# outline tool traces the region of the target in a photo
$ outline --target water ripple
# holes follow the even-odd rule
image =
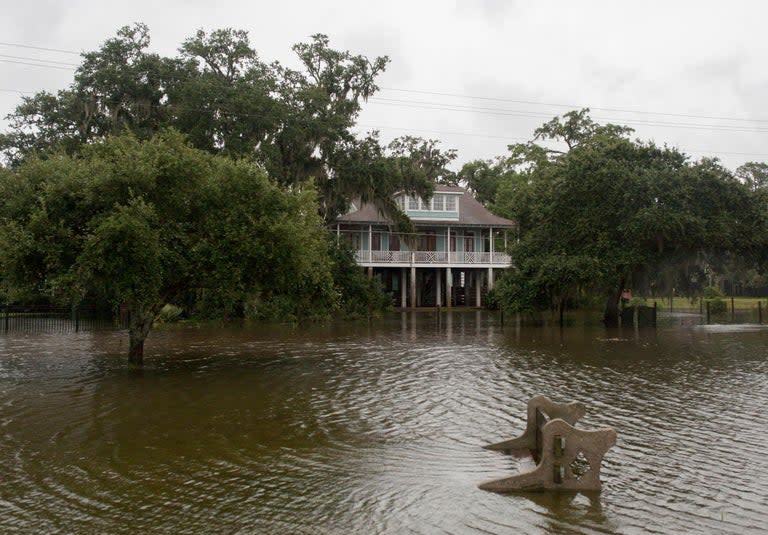
[[[124,339],[117,333],[86,333],[70,336],[34,335],[0,337],[0,479],[0,531],[88,533],[94,532],[335,534],[356,533],[735,533],[760,533],[768,519],[764,408],[768,399],[767,329],[668,325],[655,333],[612,334],[595,327],[575,326],[565,329],[501,327],[492,315],[473,313],[395,315],[372,326],[368,323],[305,329],[215,326],[160,329],[150,338],[148,366],[139,372],[123,364]],[[559,400],[579,399],[589,406],[582,427],[613,426],[620,438],[603,461],[603,494],[494,495],[476,489],[477,483],[521,469],[521,460],[481,449],[481,445],[518,435],[525,425],[526,399],[541,392]]]

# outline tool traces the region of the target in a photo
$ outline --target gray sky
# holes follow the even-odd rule
[[[365,107],[359,121],[362,130],[379,129],[385,140],[408,133],[442,140],[444,148],[458,149],[457,166],[466,161],[505,154],[507,144],[527,140],[535,128],[548,119],[576,107],[591,106],[594,119],[634,126],[637,137],[676,146],[695,157],[717,156],[731,169],[749,160],[768,161],[768,53],[765,25],[768,2],[646,1],[549,1],[489,0],[364,2],[360,1],[182,1],[2,0],[3,16],[0,20],[0,42],[78,51],[94,50],[121,26],[139,21],[149,24],[153,51],[172,56],[182,41],[197,29],[232,27],[249,31],[252,43],[263,60],[295,64],[290,46],[317,32],[329,34],[332,46],[371,56],[388,55],[393,60],[378,82],[382,89]],[[20,100],[15,91],[56,90],[68,86],[73,71],[0,61],[0,115],[9,114]],[[27,61],[6,56],[72,63],[80,62],[75,55],[0,45],[0,60]]]

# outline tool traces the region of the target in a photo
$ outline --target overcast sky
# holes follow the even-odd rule
[[[458,163],[505,154],[507,144],[528,140],[536,127],[548,119],[576,107],[591,107],[595,119],[633,126],[639,138],[673,145],[695,157],[716,156],[732,169],[746,161],[768,161],[768,39],[765,32],[768,2],[644,1],[551,1],[485,0],[377,2],[351,1],[268,1],[136,0],[119,2],[83,0],[4,0],[0,29],[0,116],[8,115],[19,101],[18,91],[56,90],[67,86],[72,78],[72,70],[12,63],[35,59],[78,64],[76,55],[9,46],[17,44],[73,51],[92,51],[124,25],[142,21],[150,26],[153,51],[173,56],[180,43],[198,29],[229,27],[247,30],[262,60],[296,64],[290,46],[317,32],[328,34],[334,47],[370,56],[387,55],[392,61],[378,82],[382,90],[366,104],[359,121],[361,130],[379,129],[384,140],[407,133],[441,140],[444,148],[458,149]]]

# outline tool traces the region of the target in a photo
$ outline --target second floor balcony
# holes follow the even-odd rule
[[[502,252],[418,251],[392,251],[370,250],[357,250],[355,256],[357,263],[362,266],[385,266],[400,267],[433,265],[437,267],[461,266],[482,267],[509,267],[511,260],[510,255]]]

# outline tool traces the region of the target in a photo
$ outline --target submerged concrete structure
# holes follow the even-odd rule
[[[600,470],[603,456],[616,442],[616,432],[610,428],[589,431],[577,429],[573,426],[586,413],[586,407],[580,402],[556,403],[540,395],[531,399],[528,404],[526,430],[520,437],[486,446],[486,448],[523,456],[530,455],[537,464],[534,469],[513,476],[486,482],[479,485],[481,489],[496,492],[557,490],[568,491],[601,491]]]

